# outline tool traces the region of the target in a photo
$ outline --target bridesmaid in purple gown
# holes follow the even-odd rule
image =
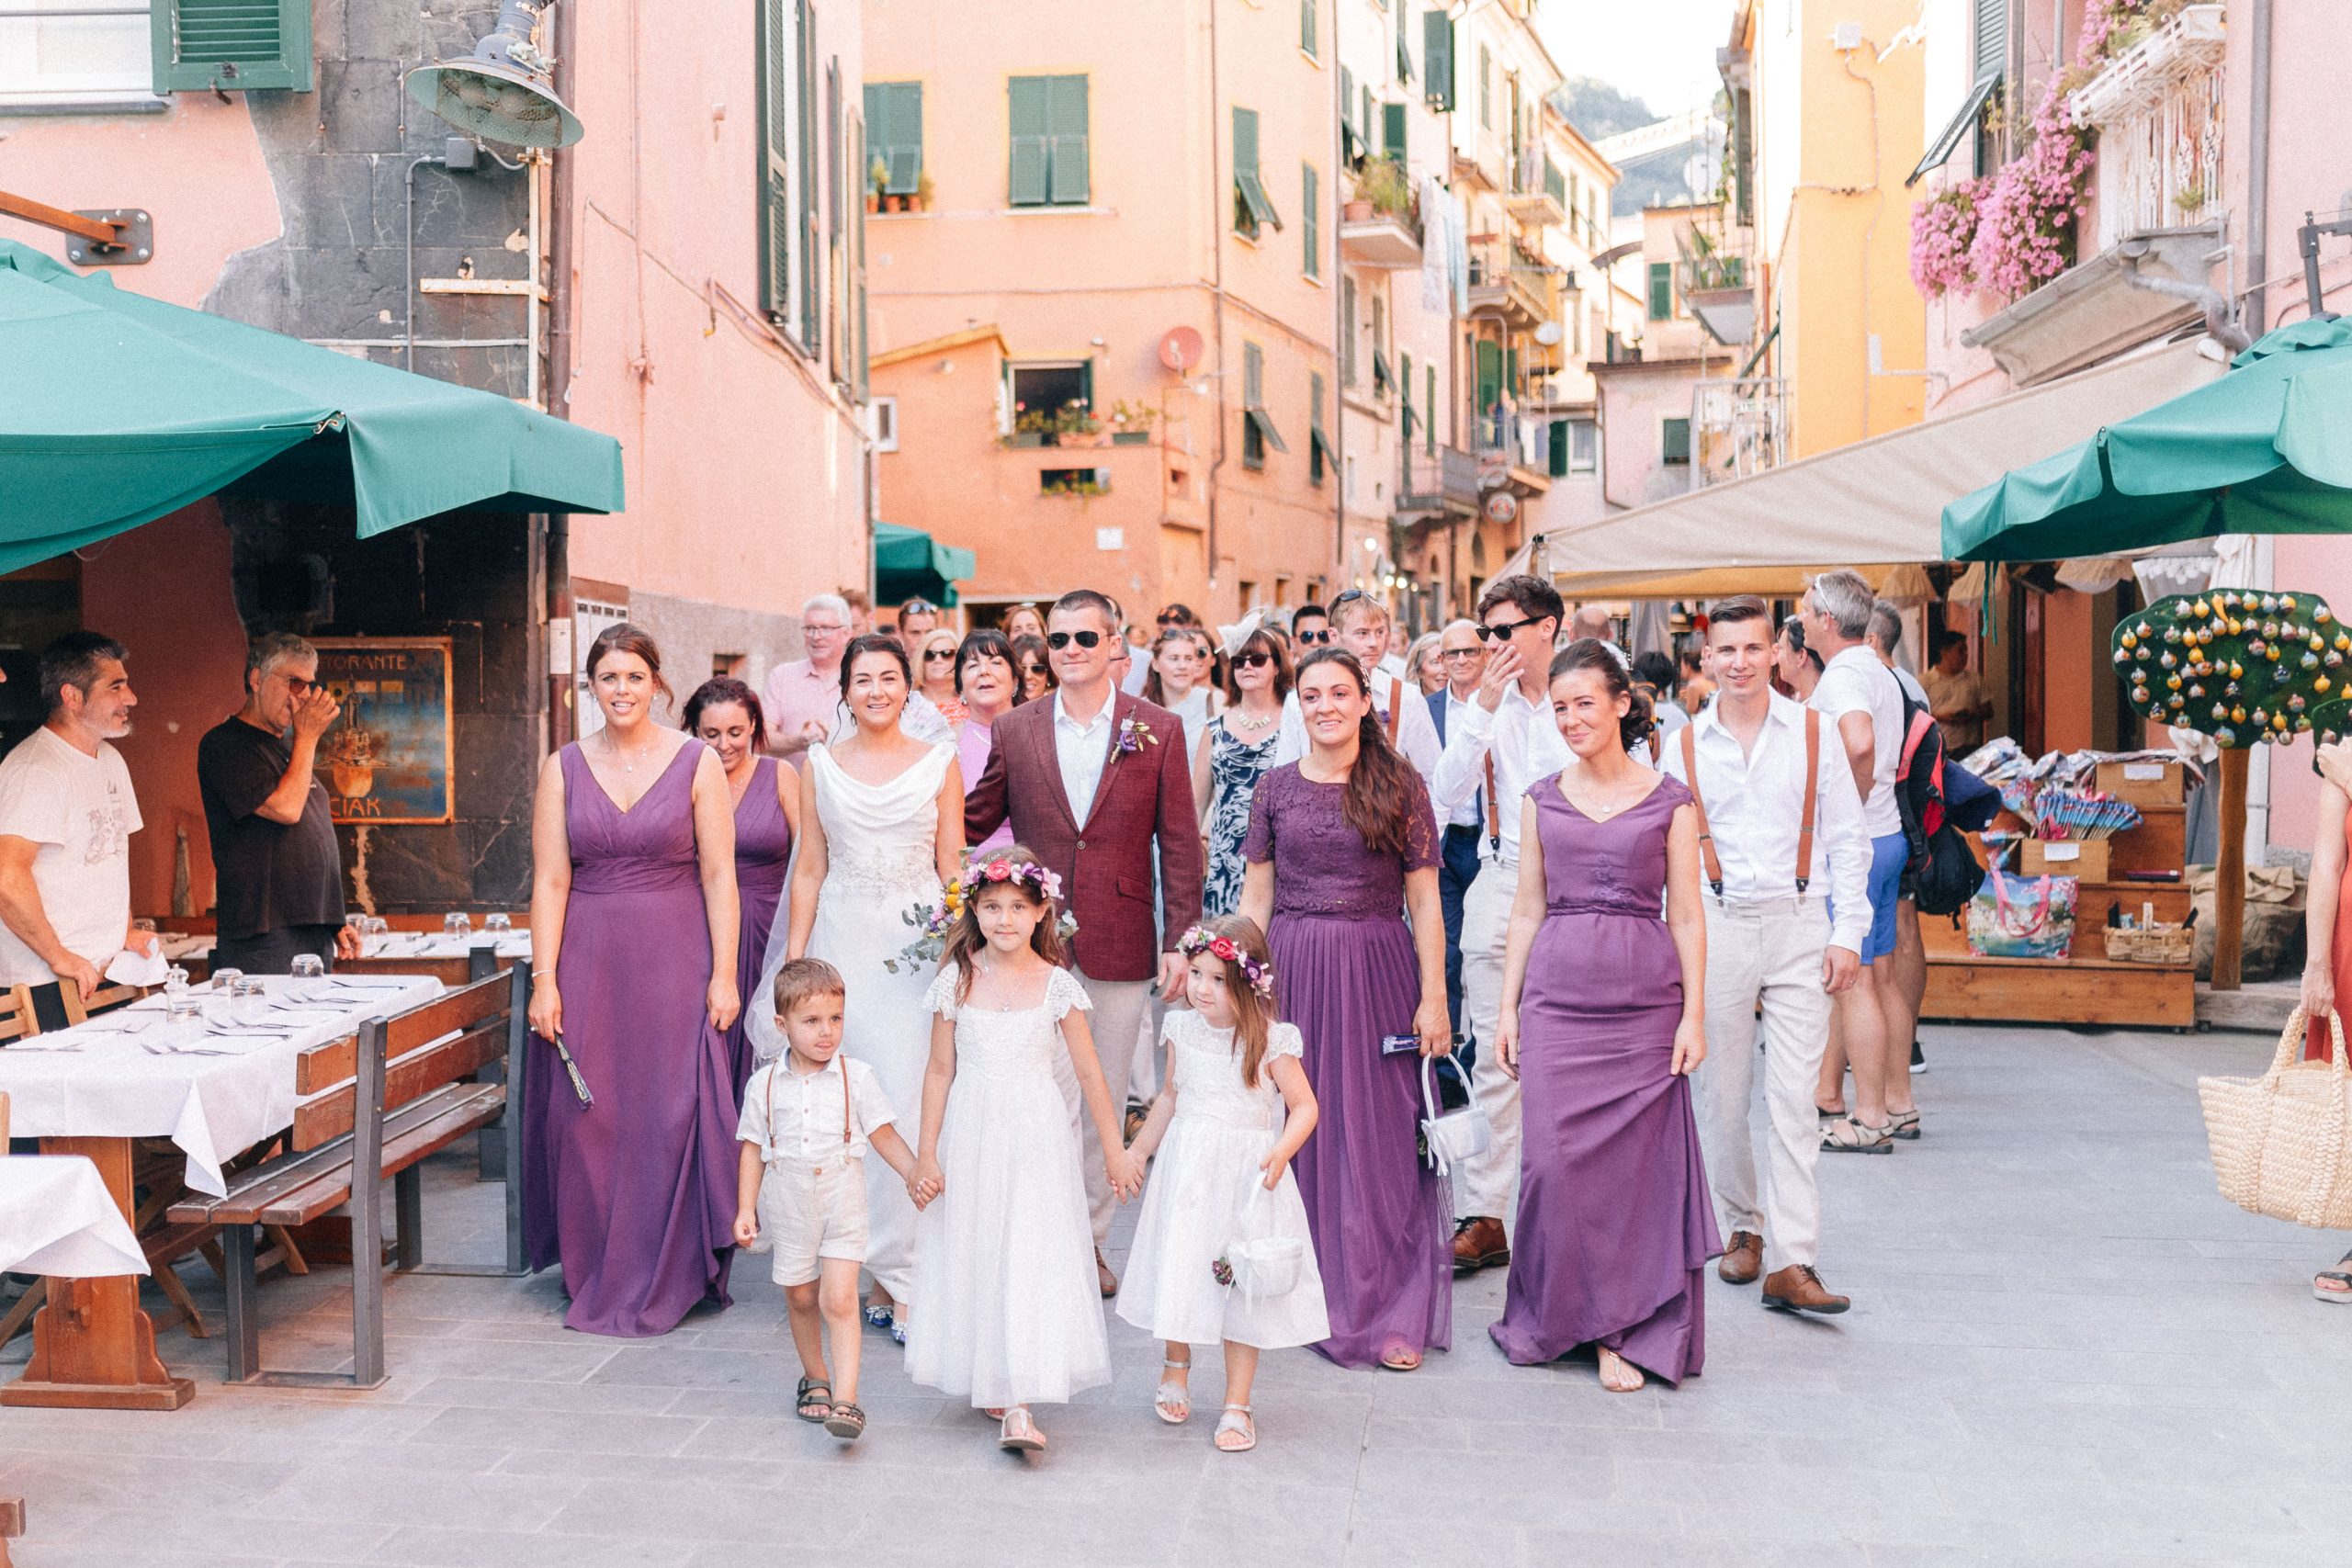
[[[739,998],[756,998],[770,936],[784,891],[797,822],[799,779],[790,763],[755,754],[763,731],[763,710],[757,694],[743,682],[729,677],[714,677],[696,689],[687,701],[683,716],[685,730],[718,753],[734,802],[735,870],[741,913],[737,969]],[[751,1009],[727,1032],[737,1100],[756,1065],[756,1049],[747,1029]]]
[[[739,1012],[732,815],[725,772],[707,746],[651,721],[655,696],[668,697],[652,640],[626,624],[608,627],[593,644],[585,666],[605,725],[548,760],[535,804],[530,1023],[537,1038],[524,1100],[526,1245],[533,1270],[561,1264],[571,1328],[619,1337],[663,1335],[706,1299],[725,1305],[737,1177],[735,1082],[726,1037]],[[583,1106],[549,1041],[563,1043],[594,1100]]]
[[[1521,873],[1507,945],[1497,1044],[1504,1068],[1522,1081],[1521,1189],[1504,1314],[1490,1333],[1513,1363],[1540,1364],[1593,1345],[1604,1388],[1625,1393],[1643,1387],[1645,1371],[1676,1384],[1703,1367],[1702,1269],[1721,1249],[1691,1107],[1689,1076],[1703,1059],[1705,941],[1701,903],[1697,814],[1687,788],[1627,755],[1651,730],[1649,708],[1608,646],[1589,637],[1571,644],[1551,667],[1554,710],[1577,763],[1531,788],[1522,806]]]
[[[1316,1348],[1340,1365],[1416,1369],[1426,1348],[1447,1348],[1451,1333],[1451,1203],[1444,1181],[1417,1153],[1422,1059],[1451,1048],[1443,966],[1443,928],[1437,885],[1438,837],[1427,790],[1417,772],[1390,747],[1371,705],[1362,666],[1343,649],[1324,649],[1301,662],[1295,686],[1311,749],[1301,761],[1270,770],[1257,784],[1242,852],[1246,865],[1239,911],[1268,930],[1283,1016],[1302,1031],[1306,1068],[1323,1112],[1317,1133],[1295,1163],[1324,1283],[1331,1337]],[[1410,1043],[1400,1052],[1383,1048],[1391,1036]]]

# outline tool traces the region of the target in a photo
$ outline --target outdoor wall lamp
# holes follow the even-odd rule
[[[539,148],[568,146],[582,140],[585,128],[555,94],[551,74],[554,60],[532,41],[547,0],[503,0],[495,27],[478,42],[469,57],[418,68],[406,75],[410,96],[443,119],[475,135],[511,145]]]

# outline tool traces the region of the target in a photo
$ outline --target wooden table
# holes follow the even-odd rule
[[[50,1278],[48,1302],[32,1318],[33,1353],[22,1377],[0,1388],[0,1405],[147,1410],[175,1410],[194,1397],[194,1381],[171,1374],[156,1354],[153,1321],[140,1305],[138,1275],[90,1279]],[[132,1140],[126,1137],[45,1137],[40,1140],[43,1154],[85,1156],[92,1161],[129,1224],[133,1213]]]

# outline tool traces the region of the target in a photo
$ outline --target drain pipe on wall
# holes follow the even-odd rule
[[[563,147],[550,152],[547,221],[548,307],[544,387],[547,412],[568,421],[574,349],[575,147]],[[574,737],[577,717],[571,705],[577,650],[572,648],[573,606],[569,564],[568,513],[558,512],[547,515],[543,544],[543,601],[547,621],[545,689],[548,702],[547,741],[550,753]],[[571,5],[555,6],[552,80],[558,97],[570,104],[576,85],[571,61],[575,38]]]
[[[2267,298],[2271,99],[2271,0],[2251,0],[2249,24],[2250,82],[2249,86],[2249,166],[2247,212],[2248,272],[2252,281],[2245,301],[2245,331],[2258,339],[2268,327]]]
[[[1216,392],[1216,455],[1210,469],[1206,510],[1207,578],[1213,585],[1218,574],[1219,506],[1222,470],[1227,459],[1227,437],[1224,393],[1226,344],[1223,276],[1226,223],[1219,218],[1218,195],[1225,187],[1217,178],[1220,144],[1220,118],[1217,13],[1219,0],[1209,0],[1209,141],[1212,202],[1212,299],[1216,369],[1208,378]]]

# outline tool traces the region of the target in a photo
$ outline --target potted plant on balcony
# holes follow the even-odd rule
[[[929,212],[933,208],[935,189],[931,174],[925,169],[920,175],[914,199],[915,210]]]
[[[1035,448],[1053,445],[1056,433],[1056,417],[1044,410],[1029,410],[1025,403],[1015,403],[1015,416],[1012,432],[1003,438],[1006,445],[1017,448]]]
[[[1157,418],[1157,411],[1146,404],[1131,405],[1122,400],[1113,405],[1107,419],[1111,429],[1110,441],[1113,446],[1141,446],[1149,444],[1152,438],[1152,427]]]
[[[1056,420],[1057,446],[1067,447],[1100,446],[1107,444],[1107,437],[1102,433],[1102,423],[1081,399],[1070,399],[1064,404]]]
[[[865,211],[872,215],[879,210],[884,192],[888,181],[888,171],[887,162],[877,154],[871,162],[868,172],[868,189],[865,196]]]
[[[1412,197],[1409,177],[1401,164],[1393,157],[1368,159],[1357,182],[1356,194],[1360,200],[1369,203],[1373,215],[1401,219],[1409,211]]]

